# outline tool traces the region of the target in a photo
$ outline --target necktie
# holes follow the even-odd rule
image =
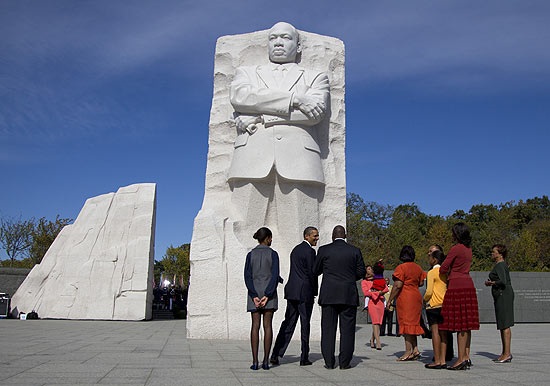
[[[284,68],[282,65],[278,65],[280,66],[275,67],[274,72],[274,77],[276,81],[279,86],[281,85],[284,79]]]

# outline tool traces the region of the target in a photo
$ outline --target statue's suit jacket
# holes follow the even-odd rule
[[[330,89],[328,76],[323,73],[305,69],[294,63],[285,64],[288,71],[281,84],[277,83],[273,74],[273,64],[237,68],[230,90],[230,100],[236,112],[243,115],[262,115],[263,124],[257,124],[257,130],[251,134],[247,131],[237,134],[232,161],[227,179],[258,179],[266,177],[274,166],[280,176],[289,180],[308,181],[324,184],[324,178],[315,126],[322,120],[310,119],[298,109],[291,107],[294,92],[304,93],[324,103],[328,113],[330,98]]]

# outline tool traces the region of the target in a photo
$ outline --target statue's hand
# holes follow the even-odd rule
[[[235,118],[235,123],[239,132],[242,132],[249,131],[250,134],[252,134],[248,128],[258,123],[261,123],[262,120],[260,116],[246,115],[240,115]],[[251,131],[254,132],[255,130]]]
[[[321,120],[325,116],[326,107],[324,103],[318,101],[314,98],[310,96],[303,94],[295,94],[293,103],[294,107],[296,107],[301,111],[310,119]]]

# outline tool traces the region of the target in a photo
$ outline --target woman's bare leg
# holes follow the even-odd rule
[[[380,324],[374,324],[372,325],[373,333],[373,337],[376,342],[377,342],[376,345],[377,348],[381,348],[380,333]]]
[[[468,344],[468,336],[469,331],[461,331],[457,333],[458,357],[456,362],[454,363],[452,367],[456,365],[460,364],[468,359],[467,354],[466,348]]]
[[[434,356],[434,361],[429,365],[440,365],[444,363],[440,362],[441,355],[440,351],[441,347],[441,341],[439,333],[438,324],[434,324],[431,326],[432,340],[432,344]]]
[[[501,360],[507,359],[511,354],[511,328],[505,328],[507,329],[502,329],[500,330],[502,343],[502,352],[498,359]]]
[[[439,363],[441,365],[445,365],[446,363],[447,340],[448,335],[446,331],[439,330],[438,332],[440,343],[440,347],[439,351],[440,355],[438,364]],[[436,356],[436,358],[436,363],[438,360]]]

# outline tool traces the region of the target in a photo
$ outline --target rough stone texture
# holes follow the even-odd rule
[[[120,188],[116,193],[109,193],[88,199],[74,223],[65,227],[60,233],[44,257],[41,264],[35,266],[12,298],[12,313],[36,311],[41,318],[78,319],[135,320],[151,319],[152,314],[152,280],[154,256],[154,240],[156,201],[156,184],[144,183]]]
[[[188,312],[188,338],[249,339],[250,317],[246,310],[246,290],[243,277],[245,255],[253,245],[244,245],[238,241],[233,232],[235,218],[239,216],[231,202],[231,191],[227,178],[237,132],[232,120],[234,110],[229,99],[229,88],[237,67],[269,63],[267,47],[267,30],[252,33],[218,38],[216,47],[214,75],[214,87],[209,129],[209,146],[203,206],[195,219],[191,250],[191,270]],[[344,44],[338,39],[300,31],[303,50],[299,64],[303,68],[326,72],[330,80],[331,114],[319,125],[318,140],[326,186],[319,207],[320,245],[330,242],[332,228],[338,224],[345,225],[346,188],[345,183],[345,118],[344,95],[345,89]],[[286,281],[289,270],[289,255],[292,248],[302,240],[301,230],[291,239],[283,239],[275,232],[272,247],[280,254],[281,275]],[[320,309],[315,305],[312,320],[311,340],[320,339]],[[278,329],[284,314],[283,286],[279,286],[279,311],[275,313],[274,328]]]

